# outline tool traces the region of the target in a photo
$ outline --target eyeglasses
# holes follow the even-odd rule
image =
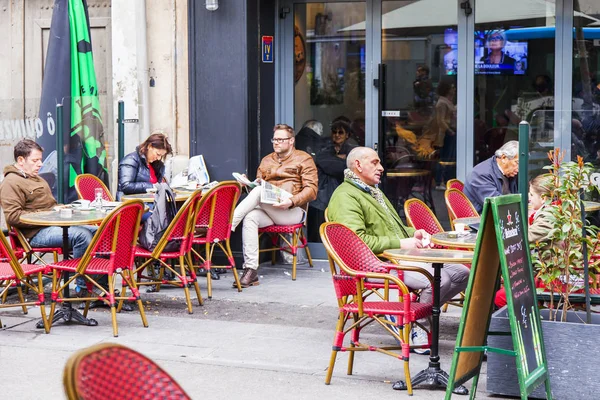
[[[290,137],[286,138],[273,138],[271,139],[271,143],[276,143],[281,144],[286,141],[292,138]]]
[[[337,131],[332,131],[332,135],[345,135],[346,133],[345,131],[341,130],[335,130]]]
[[[503,41],[504,39],[500,36],[493,36],[488,40],[491,41]]]

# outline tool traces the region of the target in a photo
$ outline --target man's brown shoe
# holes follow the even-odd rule
[[[244,268],[242,276],[240,279],[240,283],[242,288],[247,288],[247,287],[259,285],[258,275],[257,270],[248,268]],[[233,286],[233,287],[237,287],[234,281]]]

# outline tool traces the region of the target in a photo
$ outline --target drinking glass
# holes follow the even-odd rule
[[[103,197],[103,189],[101,188],[96,188],[95,191],[95,199],[94,203],[95,207],[97,210],[101,210],[102,209]]]

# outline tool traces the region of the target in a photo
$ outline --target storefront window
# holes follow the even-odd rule
[[[600,3],[595,0],[575,0],[574,5],[573,78],[572,84],[573,90],[571,132],[571,159],[576,160],[577,155],[584,157],[585,161],[593,163],[597,169],[600,169],[600,21]]]
[[[457,117],[456,112],[456,83],[458,63],[457,9],[455,3],[443,0],[433,1],[382,1],[382,62],[385,66],[385,80],[382,124],[384,139],[383,146],[385,173],[385,192],[402,215],[404,201],[410,197],[416,197],[422,200],[435,212],[438,204],[438,218],[447,219],[443,202],[443,192],[447,180],[455,178],[456,166]],[[437,13],[431,13],[431,7],[436,7]]]
[[[554,83],[555,43],[555,2],[511,0],[502,1],[490,0],[478,0],[475,15],[475,53],[474,134],[474,163],[477,164],[492,156],[496,150],[509,140],[518,140],[518,125],[522,120],[531,123],[529,177],[543,172],[542,167],[547,164],[546,152],[554,147]]]
[[[307,219],[308,237],[309,242],[320,242],[318,228],[324,220],[324,211],[335,188],[342,182],[346,156],[352,147],[365,144],[365,91],[366,45],[365,34],[366,4],[362,2],[343,2],[339,3],[320,3],[296,4],[294,8],[294,118],[297,135],[296,147],[313,155],[319,174],[319,190],[317,200],[310,203]]]

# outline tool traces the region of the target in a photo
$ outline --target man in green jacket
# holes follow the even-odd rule
[[[330,221],[344,224],[355,232],[376,255],[387,249],[402,248],[421,248],[429,246],[429,234],[423,230],[415,230],[404,225],[395,209],[383,193],[378,187],[383,170],[379,157],[373,149],[366,147],[356,147],[348,155],[344,181],[335,191],[329,202],[327,213]],[[468,283],[469,269],[461,264],[445,264],[441,272],[440,302],[443,304],[465,289]],[[423,274],[411,271],[405,271],[403,281],[411,289],[421,289],[420,302],[431,303],[433,298],[431,283]],[[413,335],[413,344],[427,343],[426,333],[422,330],[414,330]],[[418,266],[433,274],[435,273],[430,263],[413,263],[404,265]]]

